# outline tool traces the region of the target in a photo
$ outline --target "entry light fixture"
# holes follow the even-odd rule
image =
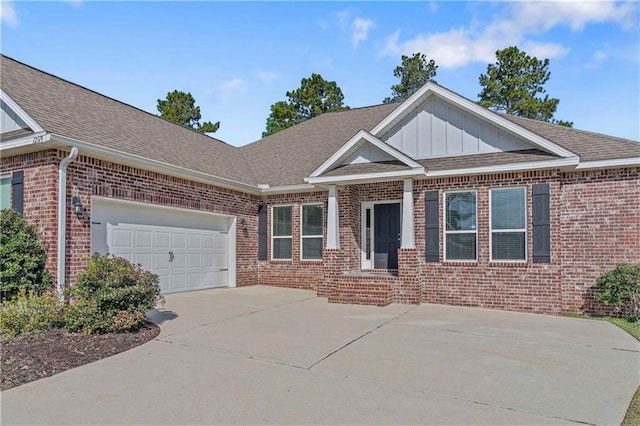
[[[73,210],[78,219],[81,219],[83,215],[84,210],[84,206],[82,204],[79,196],[73,196],[72,198],[72,202]]]
[[[247,230],[247,222],[245,218],[242,218],[240,222],[241,226],[242,226],[242,230],[245,231]]]

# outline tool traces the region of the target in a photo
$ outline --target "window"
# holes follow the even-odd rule
[[[0,176],[0,209],[6,209],[11,207],[11,176]]]
[[[453,192],[445,193],[445,260],[453,260],[472,261],[477,259],[477,205],[476,200],[477,196],[475,191],[466,191],[464,192]]]
[[[492,189],[490,194],[491,198],[491,260],[522,261],[526,261],[526,187],[516,188]]]
[[[292,260],[292,206],[274,206],[272,210],[272,259],[279,259]]]
[[[303,260],[322,260],[323,236],[323,208],[322,204],[310,204],[308,205],[302,205],[302,224],[301,229],[302,247],[302,251],[301,255]]]

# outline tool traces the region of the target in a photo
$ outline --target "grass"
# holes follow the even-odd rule
[[[591,317],[584,315],[575,315],[567,314],[567,316],[582,318],[586,318],[607,321],[617,326],[631,335],[640,341],[640,322],[633,322],[627,319],[612,317]],[[638,387],[631,401],[621,426],[636,426],[640,425],[640,387]]]

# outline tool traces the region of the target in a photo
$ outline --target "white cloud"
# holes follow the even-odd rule
[[[262,70],[258,70],[254,73],[258,79],[264,83],[269,84],[279,79],[280,75],[276,73],[268,71]]]
[[[354,49],[357,48],[360,43],[367,40],[369,31],[375,27],[374,21],[370,19],[362,18],[358,17],[353,20],[351,24],[352,33],[351,42]]]
[[[242,79],[238,78],[234,78],[224,82],[217,87],[216,91],[220,99],[225,100],[229,99],[233,94],[241,93],[246,91],[246,83]]]
[[[561,44],[535,41],[531,37],[561,25],[568,26],[574,31],[580,30],[589,23],[608,22],[618,23],[627,29],[635,25],[634,17],[637,12],[637,5],[633,3],[626,3],[574,1],[562,2],[515,2],[508,5],[506,17],[496,19],[485,25],[472,24],[466,27],[455,28],[445,32],[425,34],[420,34],[411,39],[400,41],[400,30],[389,36],[379,52],[380,56],[398,56],[402,54],[410,55],[417,52],[421,52],[434,59],[441,68],[456,68],[465,66],[472,62],[490,63],[495,61],[495,51],[509,46],[518,45],[531,56],[553,59],[566,55],[570,50]]]
[[[609,47],[606,43],[601,48],[596,50],[593,54],[590,61],[586,66],[588,68],[595,68],[609,59]]]
[[[19,23],[12,1],[6,0],[2,0],[0,3],[0,22],[9,26],[14,27],[18,25]]]

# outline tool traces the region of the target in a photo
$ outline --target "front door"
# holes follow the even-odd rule
[[[400,239],[400,226],[401,222],[400,213],[400,203],[395,203],[391,204],[374,204],[374,269],[398,269],[398,258],[397,251],[399,247]]]

